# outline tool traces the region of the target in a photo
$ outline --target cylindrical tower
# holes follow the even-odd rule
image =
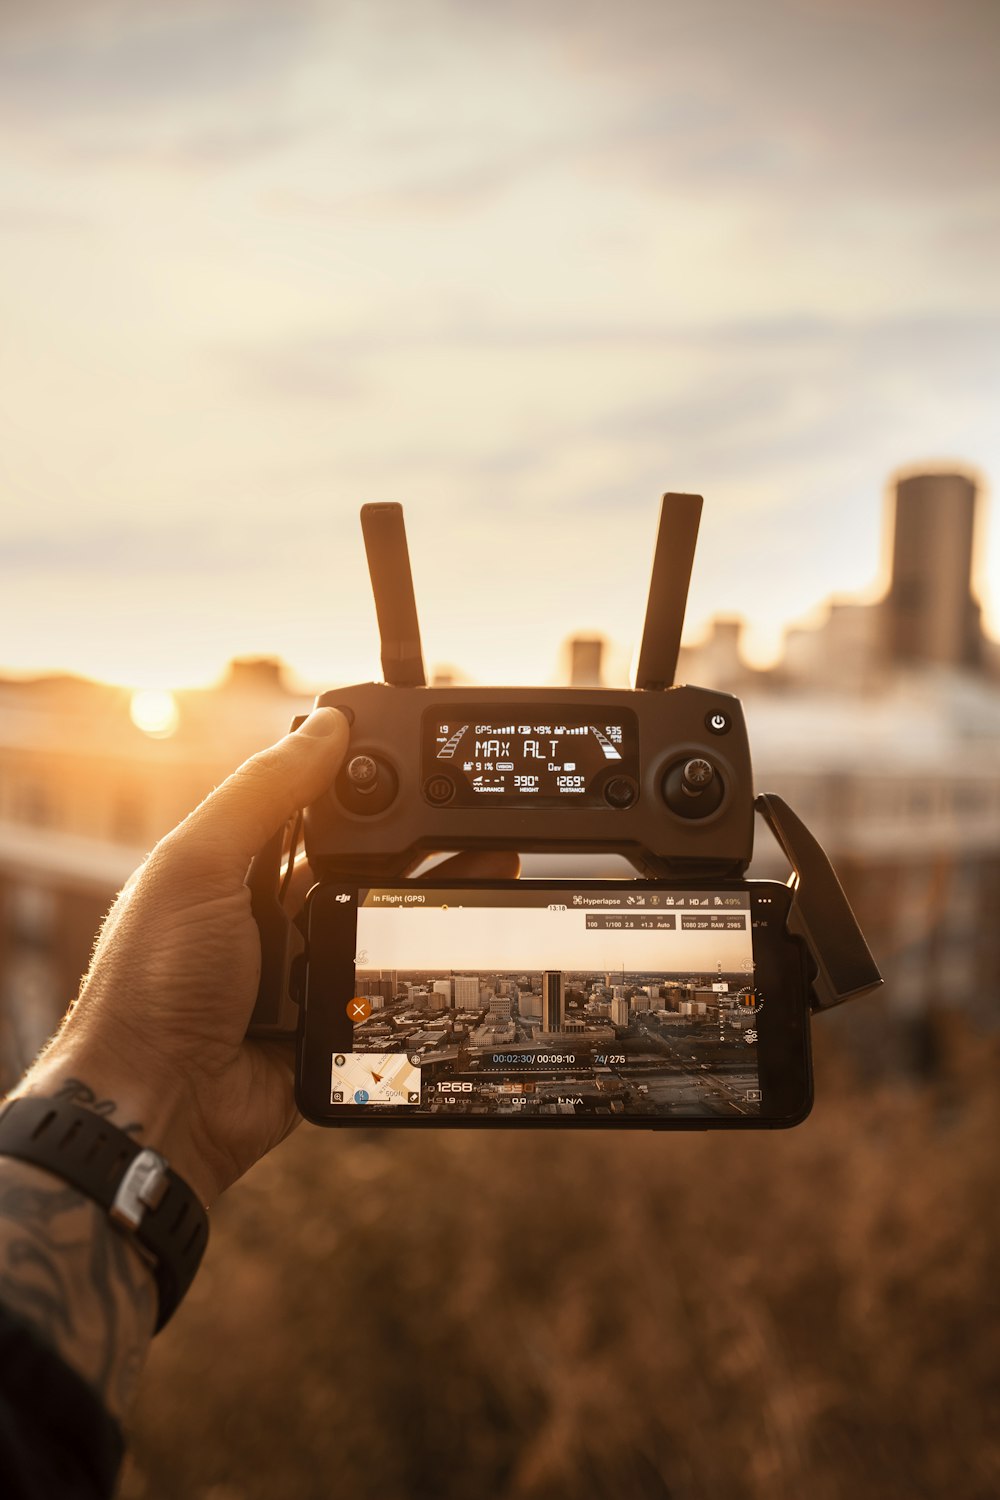
[[[980,666],[982,655],[980,607],[970,591],[977,496],[975,483],[965,474],[920,474],[901,479],[896,485],[893,530],[892,581],[884,604],[886,653],[893,664],[934,663],[968,667]]]

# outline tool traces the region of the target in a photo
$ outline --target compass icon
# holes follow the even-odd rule
[[[737,1002],[741,1012],[745,1014],[749,1011],[754,1016],[758,1015],[764,1007],[764,999],[759,990],[752,986],[745,986],[737,991]]]

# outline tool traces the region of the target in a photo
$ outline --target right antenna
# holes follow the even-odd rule
[[[665,493],[662,500],[647,607],[635,681],[636,689],[661,690],[672,686],[675,676],[703,500],[701,495]]]
[[[361,506],[361,521],[381,640],[381,657],[385,681],[398,687],[426,686],[426,679],[402,507],[397,503],[374,503]]]

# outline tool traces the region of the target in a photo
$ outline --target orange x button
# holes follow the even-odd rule
[[[371,1005],[367,997],[359,996],[351,999],[347,1006],[347,1013],[352,1022],[362,1022],[367,1020],[371,1013]]]

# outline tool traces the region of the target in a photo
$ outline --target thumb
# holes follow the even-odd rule
[[[249,862],[269,838],[300,808],[315,800],[330,786],[346,752],[350,732],[346,718],[335,708],[323,707],[315,709],[298,729],[246,761],[193,812],[177,831],[188,852],[200,857],[207,872],[233,875],[242,883]]]

